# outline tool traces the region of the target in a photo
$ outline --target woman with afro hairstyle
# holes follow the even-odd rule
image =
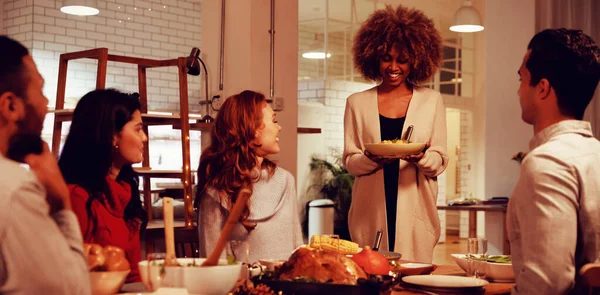
[[[432,20],[418,10],[399,6],[395,8],[388,6],[384,9],[375,11],[360,28],[354,40],[353,53],[355,66],[366,79],[378,82],[377,86],[359,93],[352,94],[347,100],[344,119],[345,138],[343,160],[344,165],[355,178],[351,208],[349,212],[349,227],[352,240],[362,245],[372,243],[378,229],[383,229],[382,249],[401,253],[405,259],[431,263],[434,247],[439,239],[440,225],[436,206],[438,186],[437,178],[446,168],[448,161],[446,145],[446,123],[445,110],[440,93],[418,85],[432,77],[441,62],[441,37]],[[410,141],[427,143],[426,148],[419,154],[396,159],[386,159],[364,152],[365,144],[400,138],[411,124],[415,127]]]

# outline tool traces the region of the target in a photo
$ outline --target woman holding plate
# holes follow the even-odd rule
[[[402,253],[404,259],[431,263],[434,247],[440,236],[440,225],[436,206],[438,186],[437,178],[445,169],[448,163],[446,144],[446,123],[445,110],[440,93],[424,87],[419,87],[419,83],[428,81],[438,68],[441,60],[441,37],[432,20],[424,15],[421,11],[400,6],[395,9],[388,6],[384,9],[375,11],[360,28],[355,38],[353,49],[355,66],[367,80],[380,82],[376,87],[351,95],[347,100],[344,121],[345,138],[343,160],[344,165],[355,178],[352,202],[349,214],[349,227],[352,240],[362,245],[371,245],[378,229],[384,230],[381,249]],[[401,138],[409,125],[415,126],[410,141],[427,144],[420,153],[412,155],[399,155],[395,158],[385,158],[364,152],[366,144]]]

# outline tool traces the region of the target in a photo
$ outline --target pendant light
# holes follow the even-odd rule
[[[62,3],[63,3],[60,11],[66,14],[81,16],[89,16],[96,15],[100,12],[98,8],[97,1],[95,0],[63,0]]]
[[[302,57],[308,59],[322,59],[329,58],[331,57],[331,53],[325,53],[324,46],[323,42],[319,42],[318,40],[318,36],[319,35],[315,34],[315,42],[310,46],[308,50],[303,53],[302,52]]]
[[[484,27],[482,26],[481,19],[479,12],[472,6],[472,0],[464,0],[463,4],[459,10],[455,13],[453,25],[449,28],[451,31],[458,32],[466,33],[477,32],[484,30]]]

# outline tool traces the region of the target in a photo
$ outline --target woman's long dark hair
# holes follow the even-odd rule
[[[58,162],[61,171],[67,183],[80,186],[88,192],[89,196],[86,207],[91,226],[86,234],[93,234],[97,227],[97,217],[91,212],[91,206],[94,201],[104,202],[103,194],[109,202],[113,202],[108,184],[105,178],[108,174],[113,160],[113,136],[122,130],[125,124],[131,120],[134,112],[140,110],[141,106],[137,94],[131,95],[112,89],[91,91],[80,99],[74,111],[71,127]],[[139,182],[138,176],[130,165],[123,165],[116,181],[123,181],[129,184],[131,188],[131,198],[125,209],[124,218],[129,226],[140,225],[140,235],[144,232],[147,221],[147,216],[141,202],[138,186]]]

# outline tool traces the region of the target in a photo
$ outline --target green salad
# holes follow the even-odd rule
[[[481,257],[472,257],[473,260],[484,261],[494,263],[512,264],[511,256],[509,255],[491,255],[493,256]]]
[[[487,258],[487,262],[498,263],[512,264],[511,256],[509,255],[499,255],[495,256],[490,256]]]

